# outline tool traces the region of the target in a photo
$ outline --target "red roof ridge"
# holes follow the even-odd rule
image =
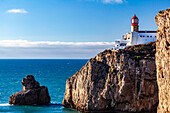
[[[133,19],[138,19],[138,18],[135,13],[133,17],[131,18]]]

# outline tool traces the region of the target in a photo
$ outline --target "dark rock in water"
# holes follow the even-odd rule
[[[80,111],[102,111],[109,112],[118,111],[139,112],[154,111],[156,112],[158,101],[158,90],[156,77],[155,54],[156,50],[156,46],[155,42],[149,42],[151,43],[128,47],[123,50],[106,50],[100,53],[94,58],[90,59],[76,74],[69,78],[66,82],[66,89],[63,102],[63,106],[67,108],[72,108],[76,109]]]
[[[14,94],[10,96],[9,100],[9,104],[18,105],[44,105],[49,104],[51,99],[50,98],[47,87],[43,86],[41,86],[40,87],[39,82],[35,81],[35,79],[33,75],[28,75],[24,78],[23,79],[21,83],[23,86],[23,90]]]

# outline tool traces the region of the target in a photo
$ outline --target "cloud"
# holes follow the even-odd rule
[[[107,4],[111,4],[116,3],[120,4],[123,3],[123,0],[86,0],[88,1],[92,1],[101,2]]]
[[[24,40],[0,40],[0,59],[14,59],[18,58],[25,59],[88,59],[93,57],[97,55],[96,54],[106,49],[110,49],[113,48],[114,44],[114,42],[62,42],[54,41],[56,42],[48,41],[39,41],[35,42]]]
[[[123,3],[123,1],[121,0],[102,0],[103,3]]]
[[[25,13],[23,14],[28,13],[25,9],[24,9],[11,9],[6,12],[8,13]]]
[[[104,46],[108,45],[106,46],[112,45],[115,43],[113,42],[64,42],[54,41],[56,42],[48,41],[39,41],[35,42],[24,40],[0,40],[0,47],[50,47],[65,46]]]

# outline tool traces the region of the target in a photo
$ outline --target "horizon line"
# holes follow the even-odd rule
[[[0,60],[90,60],[88,59],[83,59],[85,58],[79,59],[74,58],[68,59],[69,58],[64,59],[66,58],[59,59],[61,58],[55,59],[48,59],[50,58],[46,59],[42,58],[44,59],[38,58],[23,58],[19,59],[21,58],[15,58],[17,59],[13,58],[9,59],[10,58],[0,58]],[[90,57],[90,59],[91,59],[91,58]]]

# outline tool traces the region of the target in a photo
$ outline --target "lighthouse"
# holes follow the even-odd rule
[[[138,32],[139,27],[138,23],[139,25],[139,20],[137,16],[135,15],[134,15],[131,20],[131,25],[132,23],[131,28],[131,32],[135,32],[134,31]]]
[[[134,15],[131,20],[131,32],[129,33],[125,33],[127,34],[123,35],[123,39],[121,40],[117,40],[115,41],[115,45],[114,49],[124,49],[125,47],[139,44],[145,44],[149,42],[156,41],[157,37],[156,38],[157,31],[150,31],[146,30],[142,31],[139,30],[139,20],[137,16],[135,15]]]

